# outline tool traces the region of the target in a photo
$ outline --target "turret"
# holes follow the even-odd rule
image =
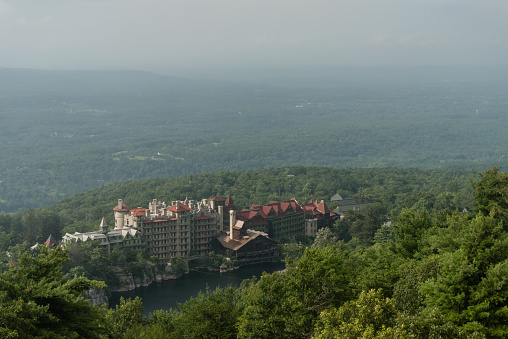
[[[107,234],[107,233],[109,229],[109,227],[106,222],[104,217],[103,217],[99,228],[101,233],[106,234]]]
[[[122,199],[118,199],[118,205],[112,210],[114,210],[115,222],[115,228],[123,228],[125,220],[125,216],[128,215],[129,212],[131,208],[126,204],[124,203]]]

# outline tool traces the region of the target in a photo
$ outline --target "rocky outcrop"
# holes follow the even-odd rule
[[[138,287],[147,286],[154,282],[161,282],[165,280],[169,280],[178,278],[180,276],[172,274],[171,269],[167,266],[163,271],[154,265],[147,264],[144,269],[142,278],[138,276],[134,277],[133,275],[129,270],[122,267],[116,266],[111,267],[116,274],[120,282],[120,284],[116,286],[110,286],[112,292],[121,292],[133,290]]]
[[[136,287],[132,273],[126,273],[122,267],[114,266],[116,267],[111,267],[117,276],[119,280],[119,285],[115,286],[110,286],[110,287],[113,292],[117,292],[133,290]]]
[[[91,305],[97,305],[108,304],[108,298],[104,289],[91,289],[89,290],[84,292],[85,299],[89,299]]]

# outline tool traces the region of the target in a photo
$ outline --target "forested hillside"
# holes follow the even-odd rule
[[[483,170],[494,165],[506,167],[508,114],[508,85],[504,82],[480,78],[457,81],[413,81],[369,84],[360,82],[305,86],[279,87],[263,83],[245,82],[190,81],[142,72],[120,71],[46,71],[11,69],[0,69],[0,160],[0,212],[10,213],[48,205],[68,196],[111,183],[158,177],[172,177],[224,170],[240,170],[280,166],[382,167],[455,168]]]
[[[395,182],[403,182],[409,189],[401,193],[391,184],[395,198],[387,207],[401,208],[391,226],[383,226],[368,246],[354,237],[348,241],[343,239],[344,230],[353,231],[356,225],[339,220],[334,227],[320,230],[311,246],[305,248],[303,244],[293,244],[300,252],[287,257],[287,270],[245,281],[240,287],[209,290],[171,310],[159,310],[144,318],[142,299],[123,300],[113,309],[89,305],[81,294],[90,287],[103,287],[103,283],[75,275],[62,273],[62,266],[77,255],[60,249],[48,250],[44,246],[36,257],[25,253],[0,275],[0,307],[0,335],[10,337],[168,338],[363,338],[367,339],[392,338],[465,338],[506,338],[508,333],[508,236],[506,224],[508,217],[508,174],[495,167],[476,176],[471,187],[475,202],[475,211],[461,211],[451,206],[440,205],[428,195],[409,208],[405,205],[424,191],[446,193],[443,189],[447,180],[457,191],[452,196],[459,198],[464,176],[452,171],[425,171],[386,169],[364,170],[357,176],[350,172],[348,176],[372,190],[373,198],[380,182],[389,179],[382,173],[391,172]],[[275,189],[282,181],[270,180],[266,172],[279,170],[254,170],[262,184]],[[300,171],[315,175],[337,170],[318,168],[288,168],[290,172]],[[222,172],[213,179],[234,178],[237,173]],[[111,192],[119,193],[126,188],[121,185],[111,185]],[[90,206],[84,194],[74,203]],[[194,176],[181,177],[181,188]],[[369,185],[370,178],[376,178],[376,182]],[[291,244],[283,246],[285,254]],[[337,179],[348,177],[342,173]],[[465,204],[460,198],[456,203]]]
[[[377,203],[367,210],[374,219],[359,226],[358,233],[365,231],[365,243],[370,243],[373,235],[383,222],[397,217],[398,213],[404,208],[426,208],[430,210],[472,210],[474,206],[474,199],[470,181],[476,175],[474,171],[401,169],[392,167],[365,169],[337,169],[322,167],[297,167],[272,168],[242,171],[222,171],[215,173],[181,176],[177,178],[151,179],[106,185],[94,190],[72,196],[50,206],[37,210],[33,209],[12,215],[0,215],[1,250],[6,251],[11,247],[26,241],[26,246],[44,242],[51,233],[59,239],[66,232],[70,233],[97,230],[101,220],[104,216],[109,225],[114,224],[113,210],[119,197],[132,207],[146,207],[154,199],[169,202],[176,200],[193,199],[197,200],[230,194],[238,209],[247,208],[253,203],[263,204],[273,200],[284,200],[295,198],[302,204],[310,200],[329,200],[334,194],[338,193],[345,198],[353,198],[360,202],[372,202]]]

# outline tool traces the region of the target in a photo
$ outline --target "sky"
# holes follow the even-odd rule
[[[508,57],[508,0],[266,0],[0,0],[0,67],[52,69],[131,69],[148,70],[201,67],[208,65],[225,66],[262,65],[378,66],[411,65],[506,65]]]

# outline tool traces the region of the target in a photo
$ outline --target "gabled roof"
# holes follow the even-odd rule
[[[324,201],[321,201],[321,202],[317,204],[317,209],[324,214],[328,213],[332,213],[333,212],[329,209]]]
[[[267,219],[267,215],[262,211],[250,210],[243,210],[237,214],[237,218],[240,220],[244,219],[245,220],[251,220],[258,215],[263,219]]]
[[[312,202],[308,204],[302,205],[302,207],[305,211],[305,213],[310,214],[324,214],[333,213],[333,211],[329,209],[324,201],[322,201],[319,203],[312,201],[314,202]]]
[[[225,201],[227,200],[221,197],[215,197],[210,200],[215,201]]]
[[[261,209],[263,213],[267,216],[269,216],[270,213],[273,212],[277,214],[278,214],[276,210],[277,209],[273,207],[275,206],[262,206]]]
[[[343,199],[337,192],[333,197],[332,195],[331,201],[338,201],[343,200]]]
[[[307,205],[302,205],[302,207],[305,211],[306,214],[321,214],[321,213],[316,207],[314,204],[305,204]]]
[[[230,209],[236,209],[235,205],[234,204],[233,200],[229,194],[228,196],[225,203]]]
[[[280,202],[279,207],[280,205],[281,210],[285,212],[287,209],[287,208],[291,206],[292,205],[288,202]]]

